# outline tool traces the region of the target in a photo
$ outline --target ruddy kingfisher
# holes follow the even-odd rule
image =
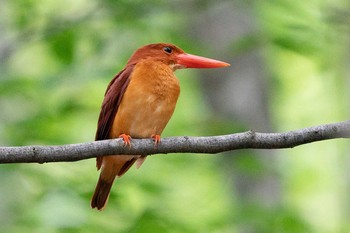
[[[131,146],[131,138],[152,138],[156,144],[160,142],[160,135],[173,114],[180,90],[179,82],[174,74],[174,70],[186,68],[216,68],[229,66],[229,64],[221,61],[189,54],[174,45],[166,43],[156,43],[147,45],[137,49],[128,61],[126,65],[112,80],[109,84],[106,90],[99,117],[97,130],[95,140],[102,140],[121,137],[126,145]],[[100,210],[104,208],[107,202],[112,185],[116,177],[121,177],[136,161],[136,168],[140,167],[147,157],[144,155],[108,155],[110,156],[97,157],[96,165],[98,170],[101,169],[100,175],[91,202],[91,207]]]

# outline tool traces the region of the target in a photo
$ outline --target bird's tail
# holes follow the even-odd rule
[[[137,160],[137,168],[142,164],[146,157],[142,156],[137,156],[133,157],[126,155],[125,156],[121,155],[122,156],[107,156],[103,157],[101,173],[94,192],[93,196],[91,200],[91,208],[96,208],[101,211],[105,206],[108,200],[111,188],[116,177],[121,177]]]
[[[93,196],[91,200],[91,207],[93,208],[97,208],[98,210],[102,210],[105,206],[107,202],[110,192],[112,186],[114,181],[114,179],[111,181],[104,180],[100,175],[99,179],[94,192]]]

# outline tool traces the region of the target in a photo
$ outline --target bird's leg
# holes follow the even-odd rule
[[[150,137],[154,140],[154,144],[157,145],[159,142],[160,144],[161,139],[160,135],[155,134]]]
[[[131,136],[126,134],[123,134],[119,135],[119,138],[122,138],[124,142],[124,146],[128,146],[131,147]]]

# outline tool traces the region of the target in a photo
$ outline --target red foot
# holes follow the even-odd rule
[[[123,134],[119,135],[119,138],[122,138],[124,142],[124,146],[128,146],[131,147],[131,136],[126,134]]]
[[[160,135],[154,134],[156,135],[152,135],[151,137],[154,141],[154,143],[156,146],[159,142],[160,144],[161,139]]]

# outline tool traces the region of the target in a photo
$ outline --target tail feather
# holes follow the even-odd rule
[[[93,196],[91,200],[91,208],[96,208],[101,211],[105,206],[108,200],[111,188],[116,177],[119,177],[129,170],[129,169],[137,160],[141,160],[140,166],[144,160],[146,156],[137,156],[133,157],[126,155],[122,156],[104,156],[102,160],[100,161],[101,173],[94,192]]]
[[[107,202],[110,192],[112,186],[114,181],[114,179],[111,181],[106,181],[101,178],[101,175],[96,186],[95,191],[91,200],[91,207],[93,208],[97,208],[98,210],[102,210],[105,206]]]

